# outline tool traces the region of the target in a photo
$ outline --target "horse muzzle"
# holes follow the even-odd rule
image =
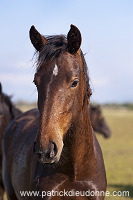
[[[41,147],[38,146],[36,142],[34,142],[34,152],[37,157],[37,158],[39,161],[39,162],[44,164],[47,163],[57,163],[59,161],[60,157],[59,150],[55,142],[54,143],[53,141],[49,143],[48,148],[45,149],[45,150]]]

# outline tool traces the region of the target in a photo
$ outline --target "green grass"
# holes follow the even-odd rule
[[[111,192],[114,191],[129,191],[130,196],[128,197],[106,197],[107,200],[120,200],[131,199],[133,200],[133,111],[122,109],[121,110],[117,109],[113,110],[114,109],[104,109],[103,112],[106,119],[111,128],[112,132],[112,137],[108,139],[104,139],[102,136],[98,135],[97,136],[103,152],[104,159],[106,170],[108,186],[107,190]]]

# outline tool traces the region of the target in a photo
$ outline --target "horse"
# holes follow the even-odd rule
[[[67,36],[61,35],[48,36],[46,37],[39,33],[34,26],[31,26],[29,33],[31,42],[36,50],[38,55],[37,66],[33,81],[37,88],[38,96],[38,104],[39,113],[36,108],[24,113],[13,121],[5,132],[3,139],[3,180],[7,195],[9,200],[33,199],[56,200],[103,200],[105,195],[98,195],[101,191],[105,193],[107,184],[106,175],[102,153],[100,146],[94,133],[91,124],[88,107],[88,98],[90,98],[91,92],[87,67],[84,56],[80,48],[82,39],[80,31],[76,26],[72,25],[71,26]],[[85,195],[92,191],[96,195]],[[31,192],[30,195],[24,192]],[[70,194],[75,191],[74,195]]]
[[[111,135],[111,131],[103,115],[102,110],[100,105],[96,105],[90,104],[90,117],[93,129],[98,133],[102,134],[105,138],[109,138]]]
[[[12,102],[10,97],[2,92],[2,85],[0,82],[0,200],[2,200],[3,199],[4,189],[2,178],[2,171],[1,173],[2,169],[2,138],[5,130],[11,121],[17,116],[22,113],[19,109],[16,108]]]

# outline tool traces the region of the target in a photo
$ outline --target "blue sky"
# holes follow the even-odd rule
[[[132,91],[133,83],[133,0],[81,0],[63,0],[65,1],[58,0],[54,1],[50,0],[28,0],[30,1],[25,0],[21,1],[17,0],[0,0],[0,26],[1,30],[0,37],[0,80],[3,85],[3,89],[5,93],[13,95],[13,100],[16,101],[21,99],[32,102],[37,100],[37,95],[36,88],[32,82],[35,70],[35,59],[33,59],[34,49],[29,40],[29,30],[32,24],[39,30],[39,32],[45,35],[60,34],[67,34],[70,28],[70,24],[74,24],[80,29],[82,36],[82,44],[81,48],[86,55],[85,57],[88,65],[89,73],[91,80],[91,86],[93,91],[92,100],[100,103],[111,102],[133,102],[133,89]]]

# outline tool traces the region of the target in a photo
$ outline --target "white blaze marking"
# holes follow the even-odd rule
[[[56,63],[53,71],[53,75],[57,76],[58,72],[58,65],[57,67]]]

